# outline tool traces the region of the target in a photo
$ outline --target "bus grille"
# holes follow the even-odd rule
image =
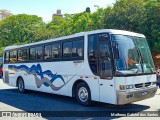
[[[147,87],[151,85],[151,82],[149,82],[145,83],[135,84],[135,86],[136,88]]]
[[[145,87],[152,85],[151,84],[151,82],[147,82],[146,84],[145,82]]]
[[[135,84],[135,87],[138,88],[143,87],[143,83],[139,84]]]

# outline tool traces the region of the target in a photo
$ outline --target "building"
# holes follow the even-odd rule
[[[8,16],[14,15],[10,12],[12,11],[4,10],[5,9],[1,10],[0,11],[0,20],[2,20],[6,18]]]
[[[52,21],[54,17],[55,16],[63,17],[63,15],[61,14],[61,10],[59,9],[57,9],[57,13],[54,13],[52,16]]]

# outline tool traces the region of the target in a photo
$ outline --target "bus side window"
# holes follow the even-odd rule
[[[99,70],[101,79],[111,79],[112,75],[112,68],[111,57],[109,47],[110,46],[106,43],[100,43],[99,46],[99,56],[100,54],[99,59]]]
[[[97,61],[98,57],[97,54],[97,35],[90,35],[88,38],[88,57],[90,68],[94,74],[97,74],[98,64],[97,66]]]
[[[37,48],[36,46],[36,59],[43,59],[43,51],[42,46],[38,46]]]
[[[72,42],[67,42],[63,43],[63,58],[71,58],[72,56]]]
[[[28,60],[28,50],[26,49],[21,49],[19,50],[18,51],[18,61],[24,61]]]
[[[50,59],[51,57],[51,45],[47,45],[45,46],[44,55],[44,59]]]
[[[56,43],[52,45],[52,52],[51,50],[52,54],[52,58],[57,59],[55,58],[60,58],[60,43]]]
[[[17,51],[15,50],[11,51],[10,52],[10,56],[9,54],[10,58],[9,60],[10,62],[11,63],[15,63],[17,60]]]
[[[9,63],[9,51],[7,51],[6,50],[5,55],[4,63]]]
[[[30,48],[30,60],[35,60],[35,48]]]
[[[72,55],[72,57],[82,57],[83,56],[83,52],[84,44],[83,40],[75,40],[77,41],[73,41]]]

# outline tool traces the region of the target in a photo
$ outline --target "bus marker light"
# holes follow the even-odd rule
[[[83,76],[80,76],[80,78],[83,78]]]
[[[94,77],[94,79],[97,79],[97,77]]]

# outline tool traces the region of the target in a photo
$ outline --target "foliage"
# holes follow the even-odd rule
[[[74,15],[66,14],[62,17],[54,16],[52,21],[48,23],[44,23],[40,17],[33,15],[27,15],[23,14],[19,15],[15,15],[7,18],[4,20],[0,21],[0,46],[3,47],[8,45],[17,44],[22,44],[52,38],[69,35],[75,33],[93,30],[100,29],[120,29],[125,30],[132,31],[144,34],[147,38],[149,45],[151,49],[154,54],[160,52],[160,21],[159,23],[160,17],[160,0],[119,0],[112,6],[108,6],[105,8],[98,8],[96,12],[90,13],[89,11],[85,11],[81,13],[75,14]]]
[[[0,22],[0,46],[3,46],[12,45],[16,43],[27,43],[31,42],[38,41],[45,38],[46,39],[50,37],[50,36],[49,32],[47,32],[45,23],[43,22],[41,18],[34,15],[29,15],[21,14],[19,15],[11,16]]]
[[[149,45],[154,55],[155,54],[159,52],[160,52],[160,30],[160,26],[159,22],[160,18],[160,1],[158,0],[131,0],[133,1],[127,0],[119,0],[114,4],[113,8],[111,8],[109,7],[104,10],[106,11],[105,18],[105,24],[104,28],[120,29],[125,30],[132,31],[144,34],[147,38]]]

